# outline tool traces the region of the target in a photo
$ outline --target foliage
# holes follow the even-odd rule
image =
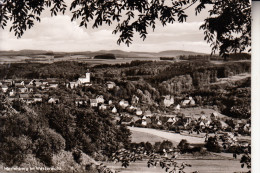
[[[217,136],[213,137],[209,137],[207,142],[206,142],[205,146],[209,152],[210,151],[220,153],[221,151],[221,149],[216,137]]]

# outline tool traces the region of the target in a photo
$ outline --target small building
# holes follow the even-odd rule
[[[90,99],[90,106],[93,107],[97,107],[98,105],[97,99]]]
[[[218,112],[213,112],[210,116],[211,119],[213,120],[217,120],[219,116]]]
[[[56,82],[48,82],[49,88],[54,88],[54,89],[58,88],[58,83]]]
[[[117,111],[116,107],[113,107],[112,112],[113,113],[117,113]]]
[[[6,93],[8,89],[8,86],[6,85],[2,85],[2,87],[1,88],[4,93]]]
[[[143,111],[139,108],[136,109],[136,114],[137,116],[141,116],[143,112],[141,112]]]
[[[48,102],[50,104],[58,104],[59,103],[59,99],[57,98],[53,98],[53,97],[49,99]]]
[[[66,86],[72,89],[79,87],[78,86],[78,82],[69,82],[68,86]]]
[[[116,85],[114,82],[110,81],[109,80],[106,84],[108,89],[113,89]]]
[[[124,99],[120,101],[119,104],[124,110],[128,105],[129,107],[129,102],[124,100]]]
[[[180,104],[178,104],[175,108],[175,110],[179,111],[181,107],[180,108]]]
[[[143,116],[141,120],[142,120],[141,123],[144,127],[145,126],[147,125],[146,116]]]
[[[99,107],[99,110],[106,110],[107,109],[107,105],[103,104],[102,103]]]
[[[131,99],[131,104],[138,104],[139,102],[139,97],[138,97],[135,95],[133,95]]]
[[[86,105],[86,99],[82,98],[76,98],[75,100],[75,104],[78,106]]]
[[[24,100],[25,101],[29,99],[29,94],[25,93],[21,94],[19,94],[19,98],[20,100]]]
[[[144,112],[144,116],[148,117],[152,117],[152,114],[150,110],[148,110]]]
[[[97,102],[100,103],[104,103],[105,99],[104,101],[103,95],[98,95],[96,98]]]
[[[169,107],[174,104],[174,97],[169,95],[167,95],[166,97],[165,95],[163,102],[165,106],[165,107]]]

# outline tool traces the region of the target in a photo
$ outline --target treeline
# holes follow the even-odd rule
[[[14,79],[18,78],[35,79],[55,78],[59,78],[71,80],[74,80],[78,78],[80,74],[85,74],[85,73],[89,67],[87,64],[71,61],[63,61],[59,62],[56,62],[51,64],[37,63],[17,63],[0,65],[0,78],[3,79]]]

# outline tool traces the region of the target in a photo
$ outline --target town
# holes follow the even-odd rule
[[[141,140],[138,136],[145,134],[152,135],[175,142],[180,143],[184,140],[189,143],[191,148],[200,147],[199,151],[205,150],[211,152],[232,152],[239,154],[244,149],[250,148],[251,118],[246,115],[250,114],[243,105],[239,106],[239,99],[248,98],[249,89],[248,82],[250,78],[246,73],[249,67],[242,63],[236,63],[238,67],[236,72],[229,68],[226,72],[222,74],[223,65],[217,66],[210,63],[206,64],[195,61],[189,63],[194,74],[189,76],[187,70],[181,73],[174,70],[173,74],[169,74],[169,68],[176,69],[188,64],[185,62],[179,62],[175,63],[146,61],[133,61],[129,64],[113,65],[98,65],[90,68],[84,67],[78,72],[72,72],[73,80],[68,80],[64,74],[61,78],[59,72],[59,67],[74,66],[76,70],[85,65],[77,62],[65,62],[50,64],[41,69],[33,68],[38,64],[19,64],[9,68],[18,70],[17,66],[36,69],[35,73],[40,73],[39,70],[47,71],[45,68],[51,68],[57,70],[56,74],[51,77],[27,78],[22,76],[13,78],[4,78],[0,82],[2,117],[14,116],[20,113],[25,116],[39,116],[49,121],[49,127],[60,133],[65,140],[65,148],[69,151],[76,147],[85,153],[96,157],[94,153],[99,153],[108,156],[117,151],[119,146],[107,149],[106,141],[111,141],[102,137],[102,133],[111,133],[109,131],[101,133],[104,124],[108,123],[106,128],[112,128],[110,121],[114,128],[126,127],[132,134],[132,142],[150,142]],[[80,131],[80,145],[68,140],[76,140],[69,136],[84,128],[90,131]],[[205,81],[206,75],[199,77],[203,68],[209,70],[205,73],[212,79]],[[206,146],[212,139],[216,141],[218,147]],[[229,99],[235,99],[234,105],[222,105]],[[164,75],[164,70],[168,73],[163,82],[157,82],[163,78],[158,75]],[[239,76],[238,80],[224,80],[226,76],[231,78]],[[124,146],[130,141],[125,133]],[[16,72],[10,69],[11,73],[4,76],[11,76]],[[238,96],[236,98],[226,97],[230,94]],[[93,120],[97,125],[94,129],[91,125]],[[165,137],[164,133],[168,133],[174,137]],[[202,87],[199,93],[195,85]],[[164,152],[169,152],[173,150],[169,148]],[[205,90],[206,83],[210,89]],[[223,114],[228,110],[230,115]],[[91,149],[92,143],[97,146]],[[92,142],[84,141],[85,138],[90,140]],[[211,78],[214,73],[216,79]],[[193,65],[199,68],[194,70]],[[221,74],[223,79],[218,79]],[[97,139],[99,132],[101,136]],[[191,80],[198,82],[188,82]],[[84,133],[89,135],[84,137]]]

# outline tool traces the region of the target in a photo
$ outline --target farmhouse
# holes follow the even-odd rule
[[[152,117],[152,114],[150,110],[148,110],[144,112],[144,116],[148,117]]]

